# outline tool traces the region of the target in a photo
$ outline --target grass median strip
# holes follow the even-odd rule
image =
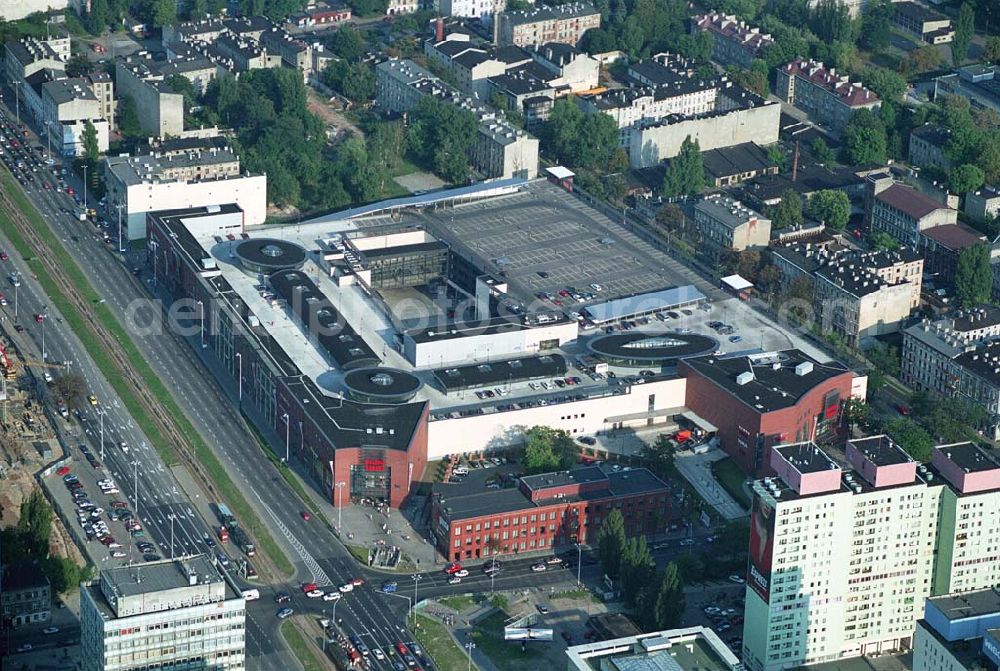
[[[310,647],[308,643],[294,623],[291,621],[287,620],[281,624],[280,629],[281,636],[287,643],[305,671],[323,671],[328,668],[317,656],[315,651]]]
[[[254,529],[261,549],[281,572],[289,576],[295,569],[266,529],[218,460],[182,411],[159,377],[154,372],[110,309],[103,303],[85,275],[6,171],[0,181],[2,187],[28,220],[50,253],[60,258],[66,275],[86,301],[92,304],[96,316],[113,336],[152,394],[175,423],[181,434],[188,437],[197,458],[237,516]],[[8,216],[0,210],[0,227],[27,263],[45,292],[106,378],[161,458],[168,466],[178,464],[178,456],[174,448],[161,433],[89,326],[85,317],[64,295]]]
[[[426,653],[439,669],[455,670],[468,668],[468,659],[466,654],[451,636],[446,628],[439,622],[421,614],[416,614],[416,621],[418,625],[414,631],[415,637]],[[471,668],[478,669],[476,665],[472,664]]]

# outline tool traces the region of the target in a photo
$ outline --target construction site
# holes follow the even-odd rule
[[[0,338],[0,435],[0,528],[17,525],[21,504],[40,486],[36,476],[64,456],[64,451],[58,439],[53,422],[69,417],[69,411],[65,404],[53,399],[50,412],[47,407],[51,384],[64,366],[23,357],[5,332]],[[50,553],[71,558],[79,565],[85,562],[67,530],[56,515],[53,519]]]

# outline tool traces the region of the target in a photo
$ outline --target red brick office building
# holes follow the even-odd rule
[[[488,480],[498,477],[492,468],[474,471],[460,484],[443,483],[435,486],[432,505],[432,530],[438,550],[450,560],[466,560],[488,557],[491,537],[500,554],[510,555],[525,552],[550,552],[558,546],[596,542],[597,533],[607,514],[616,507],[621,510],[628,536],[662,531],[669,516],[669,490],[666,484],[646,469],[613,471],[591,466],[572,470],[528,476],[510,480],[505,488],[493,489],[487,487]]]
[[[678,366],[678,373],[687,379],[685,405],[697,415],[717,427],[716,435],[720,446],[748,474],[759,477],[770,473],[767,457],[773,445],[814,440],[837,429],[843,404],[850,398],[854,373],[834,361],[822,364],[795,349],[756,355],[725,358],[708,357],[682,360]]]

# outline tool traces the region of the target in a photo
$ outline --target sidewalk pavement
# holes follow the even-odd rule
[[[695,489],[702,498],[708,503],[723,517],[729,521],[746,517],[748,513],[737,503],[715,479],[711,470],[711,463],[726,457],[725,453],[717,448],[712,448],[706,453],[695,455],[684,452],[678,454],[674,462],[678,471]]]

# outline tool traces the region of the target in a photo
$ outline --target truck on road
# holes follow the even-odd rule
[[[249,557],[255,556],[255,546],[251,541],[250,537],[240,526],[237,519],[225,503],[218,503],[216,506],[218,518],[222,526],[219,527],[218,533],[219,541],[225,543],[232,537],[234,543]]]

